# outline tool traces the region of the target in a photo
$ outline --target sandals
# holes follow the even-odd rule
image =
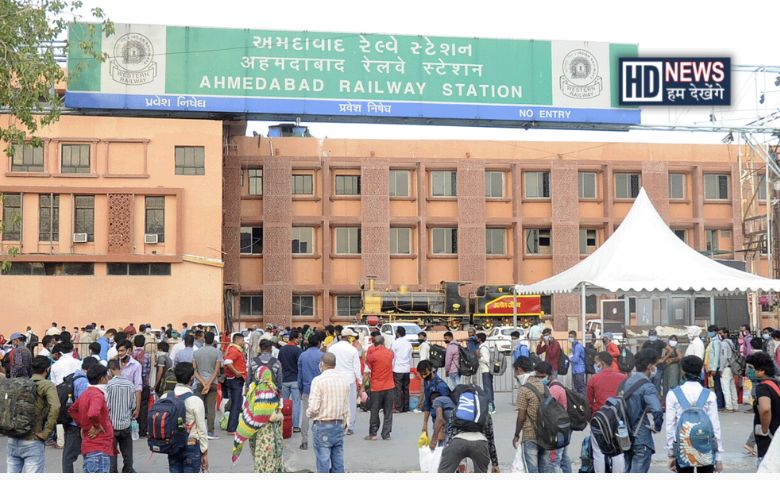
[[[755,457],[757,456],[757,452],[755,448],[755,447],[746,444],[743,447],[747,455]]]

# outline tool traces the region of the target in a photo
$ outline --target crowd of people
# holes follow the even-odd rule
[[[236,333],[227,342],[210,331],[167,326],[154,333],[149,325],[108,328],[91,324],[75,333],[54,324],[39,338],[31,329],[11,335],[0,366],[0,409],[16,403],[22,422],[0,415],[0,433],[7,436],[7,472],[44,472],[45,446],[62,449],[61,472],[73,473],[81,456],[81,468],[86,473],[134,472],[134,440],[145,437],[151,452],[167,455],[170,472],[208,472],[209,442],[218,439],[216,422],[232,441],[232,460],[235,464],[247,444],[257,472],[283,472],[283,439],[299,433],[301,450],[312,448],[318,472],[344,472],[344,435],[354,435],[358,407],[371,412],[365,441],[389,440],[393,433],[393,416],[414,410],[423,412],[420,444],[437,453],[434,472],[456,472],[468,457],[476,472],[500,471],[492,418],[497,410],[492,378],[504,372],[501,363],[510,362],[517,389],[513,472],[572,472],[571,454],[581,456],[581,472],[648,472],[656,449],[652,435],[666,428],[664,452],[670,470],[680,472],[713,472],[722,471],[721,415],[737,412],[742,399],[752,399],[753,427],[744,449],[762,462],[780,420],[780,387],[775,379],[780,331],[766,329],[754,337],[746,324],[733,337],[727,328],[709,327],[704,336],[697,326],[689,326],[685,352],[674,335],[662,340],[654,329],[635,352],[606,333],[585,345],[572,330],[567,341],[556,339],[551,329],[536,323],[529,331],[530,343],[514,331],[510,355],[499,355],[483,333],[470,328],[466,342],[455,341],[453,332],[443,333],[444,346],[430,344],[425,331],[418,333],[417,363],[403,327],[397,327],[391,341],[374,329],[366,339],[350,328],[273,328]],[[423,383],[416,409],[409,389],[413,366]],[[579,452],[572,451],[571,432],[589,430]],[[696,437],[680,425],[697,425],[709,440]]]

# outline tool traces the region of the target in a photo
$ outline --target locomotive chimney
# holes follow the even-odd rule
[[[375,289],[375,284],[376,276],[371,275],[373,276],[368,276],[369,283],[369,287],[368,290],[370,291],[374,291]]]

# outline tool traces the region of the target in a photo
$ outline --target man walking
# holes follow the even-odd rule
[[[137,361],[141,366],[141,380],[142,386],[140,400],[140,404],[136,409],[140,437],[147,437],[148,410],[150,391],[150,375],[152,367],[152,356],[146,351],[145,344],[146,339],[144,335],[138,334],[133,338],[134,347],[132,354],[133,359]]]
[[[210,331],[205,333],[204,338],[204,346],[193,353],[193,362],[194,374],[196,381],[193,387],[195,394],[201,399],[204,404],[206,413],[207,433],[209,439],[217,439],[215,432],[215,422],[218,384],[216,380],[223,362],[222,353],[215,347],[215,334]]]
[[[233,339],[233,343],[230,344],[225,354],[224,359],[226,383],[228,389],[231,406],[229,416],[227,432],[228,435],[234,435],[238,426],[243,400],[242,394],[245,381],[247,377],[247,371],[246,360],[244,356],[244,337],[240,334],[236,334]]]
[[[572,378],[574,390],[581,395],[585,395],[586,391],[586,354],[584,346],[577,340],[577,332],[573,330],[569,332],[569,339],[571,351],[570,360],[572,372]]]
[[[349,408],[350,404],[351,386],[355,382],[335,370],[337,363],[337,358],[333,353],[329,352],[322,355],[320,366],[321,374],[313,379],[306,414],[313,422],[312,430],[316,459],[317,473],[344,473],[344,430],[348,425],[351,413]]]
[[[304,413],[301,418],[301,430],[302,442],[299,449],[305,450],[308,448],[309,432],[309,418],[306,412],[308,407],[312,381],[320,374],[320,363],[323,353],[320,349],[320,345],[324,337],[319,331],[309,336],[308,343],[308,348],[299,356],[298,363],[298,388],[301,393],[301,408]]]
[[[287,344],[280,349],[278,359],[281,363],[282,369],[282,399],[292,399],[293,413],[292,411],[293,432],[300,432],[300,416],[301,392],[298,387],[298,362],[300,357],[303,352],[299,345],[300,339],[300,334],[298,330],[293,330],[290,334]]]
[[[459,379],[459,375],[458,371],[460,361],[459,344],[453,340],[453,335],[451,331],[444,332],[444,341],[446,345],[445,356],[445,364],[444,369],[449,388],[452,390],[458,385]]]
[[[334,354],[336,359],[335,372],[344,376],[345,380],[349,382],[349,422],[346,434],[351,436],[354,432],[354,428],[356,419],[357,399],[357,395],[361,392],[358,386],[362,379],[359,354],[352,344],[352,339],[358,335],[351,329],[347,328],[342,331],[342,339],[335,343],[329,348],[329,352]]]
[[[112,425],[104,393],[108,379],[108,369],[98,363],[91,366],[87,372],[87,377],[90,385],[79,398],[70,408],[70,414],[81,429],[82,442],[81,451],[84,461],[83,467],[84,473],[110,473],[110,458],[115,455],[114,443],[115,439]]]
[[[775,379],[776,369],[771,356],[761,351],[756,351],[746,359],[746,375],[756,386],[756,396],[753,406],[754,417],[753,426],[757,447],[757,464],[760,464],[767,452],[780,423],[780,387]]]
[[[7,473],[44,473],[45,467],[45,443],[55,428],[60,409],[60,403],[54,384],[48,380],[51,364],[50,360],[44,356],[36,356],[32,362],[32,380],[36,386],[35,415],[32,432],[22,438],[8,437],[6,450],[7,466]]]
[[[491,414],[495,411],[495,406],[493,384],[493,377],[490,371],[491,367],[490,362],[490,349],[486,343],[486,334],[481,332],[476,335],[478,347],[478,357],[479,367],[478,372],[481,378],[481,382],[483,389],[489,400],[489,410]]]
[[[405,413],[409,411],[409,394],[410,374],[412,362],[412,347],[409,341],[405,339],[406,331],[402,325],[396,328],[395,339],[392,345],[393,361],[392,367],[395,392],[394,408],[397,413]]]
[[[167,393],[183,399],[185,410],[185,428],[189,433],[187,445],[183,450],[173,455],[168,455],[169,473],[199,473],[203,471],[208,471],[208,441],[205,408],[201,399],[194,395],[190,386],[194,377],[194,369],[191,363],[181,362],[173,368],[177,383],[172,393]]]
[[[638,382],[642,382],[641,386],[636,389],[633,394],[624,399],[627,407],[628,431],[636,433],[630,450],[625,453],[626,473],[648,473],[654,450],[653,434],[660,431],[663,424],[663,412],[657,390],[650,380],[656,371],[656,363],[658,358],[652,349],[643,349],[635,357],[635,364],[636,372],[623,382],[622,392],[628,392]]]
[[[609,397],[616,396],[620,386],[626,379],[626,375],[612,368],[612,364],[616,362],[608,352],[603,351],[596,354],[594,369],[596,373],[589,379],[586,389],[586,399],[590,407],[591,415],[595,414],[604,404]],[[606,458],[601,451],[595,438],[591,437],[591,446],[593,453],[593,460],[595,473],[605,473],[607,462]],[[623,454],[611,457],[612,473],[625,473],[625,464]]]
[[[706,350],[705,356],[707,360],[706,370],[709,376],[710,383],[709,384],[711,389],[714,385],[719,410],[725,408],[725,399],[722,388],[720,366],[720,356],[722,350],[719,337],[717,333],[719,329],[714,324],[708,327],[708,334],[709,343]]]
[[[64,412],[74,403],[75,403],[89,386],[87,375],[88,369],[100,363],[95,358],[87,358],[81,363],[81,368],[72,374],[73,394],[70,400],[65,399],[61,409],[61,416],[64,421],[62,436],[63,440],[62,465],[62,473],[74,473],[74,464],[81,453],[82,440],[80,428],[71,416],[69,410],[65,416]]]
[[[135,473],[133,466],[133,446],[131,426],[136,405],[135,387],[133,383],[121,376],[121,367],[119,361],[115,359],[108,362],[108,367],[111,377],[106,388],[106,398],[109,414],[114,432],[114,448],[122,453],[123,461],[122,473]],[[118,473],[118,455],[112,455],[110,462],[110,473]]]
[[[555,473],[555,451],[548,451],[541,448],[537,443],[536,428],[537,418],[541,415],[540,408],[540,398],[537,394],[543,395],[545,388],[541,378],[536,375],[530,375],[523,386],[518,390],[517,405],[517,415],[513,445],[516,450],[522,439],[523,456],[528,473]]]
[[[718,333],[721,347],[719,359],[719,366],[721,381],[721,388],[723,392],[724,402],[724,408],[730,412],[737,412],[738,399],[734,373],[730,365],[732,358],[738,355],[737,350],[729,336],[729,330],[725,327],[719,329]]]
[[[380,425],[379,410],[383,410],[382,433],[382,440],[389,440],[392,429],[392,423],[394,392],[395,388],[393,367],[394,363],[394,353],[384,346],[385,340],[382,335],[373,336],[373,347],[367,356],[366,363],[370,370],[370,387],[371,391],[370,406],[370,420],[369,433],[365,440],[375,440]]]

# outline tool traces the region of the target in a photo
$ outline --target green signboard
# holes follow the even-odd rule
[[[639,124],[639,110],[617,106],[616,66],[619,57],[637,55],[636,45],[559,41],[518,40],[341,33],[295,32],[140,25],[116,25],[116,34],[98,39],[99,49],[110,57],[102,63],[91,60],[78,46],[86,31],[83,25],[73,24],[69,34],[69,76],[66,106],[82,109],[121,109],[137,111],[178,111],[184,114],[233,113],[252,117],[293,116],[332,120],[467,124],[548,122],[563,124],[582,123],[612,125]]]

